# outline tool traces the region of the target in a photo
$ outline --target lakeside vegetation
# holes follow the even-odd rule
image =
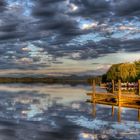
[[[41,78],[37,77],[16,77],[18,78],[14,77],[0,77],[0,83],[41,83],[56,84],[69,84],[73,85],[80,84],[86,84],[87,82],[86,78],[82,77],[74,76],[64,76],[62,77],[45,77]]]
[[[139,78],[140,80],[140,60],[138,61],[136,61],[132,63],[127,62],[129,63],[127,63],[113,64],[107,72],[107,73],[102,76],[102,81],[103,83],[113,80],[118,81],[119,79],[123,82],[136,82]]]

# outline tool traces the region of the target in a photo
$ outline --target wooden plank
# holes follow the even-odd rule
[[[110,105],[118,106],[117,105],[116,103],[101,101],[98,101],[95,103],[99,104]]]
[[[109,98],[108,97],[112,98],[116,98],[116,95],[112,94],[104,93],[97,93],[94,95],[98,98],[103,97]],[[122,93],[121,98],[132,100],[139,100],[140,102],[140,96],[136,95],[123,95]],[[92,96],[92,93],[87,93],[88,96]]]

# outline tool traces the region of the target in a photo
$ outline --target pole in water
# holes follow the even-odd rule
[[[112,117],[114,117],[114,106],[112,106]]]
[[[93,95],[92,93],[93,102],[95,100],[96,88],[95,80],[93,80]]]
[[[115,85],[114,84],[114,80],[112,80],[112,93],[114,93]]]
[[[93,103],[92,107],[92,111],[93,117],[96,117],[96,103]]]
[[[117,96],[118,100],[118,122],[121,122],[121,80],[118,80],[118,98]]]
[[[121,106],[118,106],[118,122],[121,122]]]
[[[121,99],[121,80],[118,80],[118,105]]]
[[[96,91],[96,86],[95,88],[96,84],[95,86],[95,80],[93,80],[93,93],[97,92]]]
[[[138,109],[138,120],[140,123],[140,109]]]
[[[95,100],[96,92],[96,84],[94,79],[93,81],[93,92],[92,96],[93,106],[93,115],[95,118],[96,114],[96,98]]]

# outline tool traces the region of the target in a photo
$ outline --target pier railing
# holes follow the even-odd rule
[[[93,81],[93,86],[92,91],[91,93],[87,93],[88,96],[91,96],[90,101],[92,104],[93,102],[93,114],[95,117],[96,113],[96,104],[100,104],[112,106],[112,116],[114,116],[114,106],[117,106],[118,108],[118,120],[120,123],[121,119],[121,113],[122,107],[133,108],[138,110],[138,119],[140,122],[140,80],[138,80],[138,94],[131,94],[128,92],[125,93],[125,95],[123,91],[122,93],[121,87],[122,83],[121,85],[121,80],[118,80],[118,89],[119,90],[115,91],[115,85],[113,79],[112,82],[112,92],[96,92],[96,84],[94,79]]]

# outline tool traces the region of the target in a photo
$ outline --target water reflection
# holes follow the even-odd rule
[[[27,114],[27,119],[36,115],[37,114],[43,113],[44,111],[49,109],[50,107],[55,106],[61,104],[65,104],[63,105],[68,106],[71,102],[83,99],[84,102],[86,95],[84,94],[80,94],[85,92],[85,91],[78,87],[74,87],[74,88],[67,85],[66,87],[62,87],[62,85],[52,85],[54,86],[46,85],[32,85],[32,88],[29,87],[31,86],[21,85],[9,85],[1,85],[0,88],[0,99],[1,106],[5,107],[4,108],[3,112],[4,114],[6,110],[13,111],[14,109],[13,117],[17,117],[21,118],[26,116]],[[77,105],[73,105],[74,108]],[[72,94],[74,93],[75,95],[73,96]],[[21,116],[17,116],[20,115],[21,113]]]
[[[120,123],[117,122],[117,107],[114,108],[114,118],[111,113],[112,107],[104,106],[96,104],[96,116],[93,117],[94,111],[94,105],[85,102],[87,98],[86,93],[91,90],[89,86],[78,86],[72,87],[68,85],[54,85],[36,84],[32,85],[20,84],[16,85],[14,84],[12,85],[0,85],[0,139],[13,140],[17,139],[28,140],[47,140],[45,139],[54,140],[82,140],[105,139],[140,139],[140,123],[136,122],[137,116],[136,110],[124,109],[122,111],[122,122]],[[100,90],[99,88],[96,89]]]

